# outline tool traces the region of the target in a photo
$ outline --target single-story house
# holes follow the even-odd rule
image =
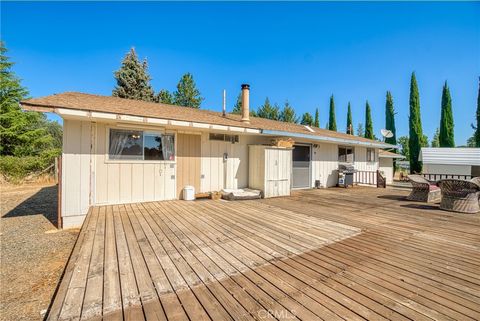
[[[379,150],[379,170],[384,173],[384,174],[386,178],[386,182],[387,184],[391,184],[393,183],[394,171],[394,165],[393,160],[396,159],[403,159],[406,157],[402,155],[394,153],[390,151],[384,150]]]
[[[438,148],[422,148],[418,159],[423,163],[423,174],[432,176],[436,175],[435,179],[455,176],[464,177],[475,177],[480,176],[480,148],[447,148],[442,147]]]
[[[90,206],[95,205],[178,199],[184,187],[191,184],[197,193],[249,187],[249,172],[265,175],[269,172],[277,187],[279,181],[288,180],[288,193],[293,188],[329,187],[337,184],[337,169],[340,163],[351,163],[357,170],[373,172],[379,169],[378,149],[396,147],[385,143],[351,135],[298,124],[287,123],[249,116],[249,85],[242,85],[242,115],[237,115],[135,100],[73,92],[69,92],[21,101],[23,110],[57,113],[64,120],[60,208],[63,227],[81,226]],[[249,166],[249,145],[271,145],[272,138],[294,139],[295,144],[291,154],[291,163],[269,157],[263,157],[272,163],[264,167],[268,170],[255,172]],[[275,168],[284,164],[291,167],[284,173],[279,174]]]

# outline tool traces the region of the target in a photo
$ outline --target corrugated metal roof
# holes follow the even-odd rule
[[[434,164],[457,165],[467,165],[480,166],[480,148],[422,148],[419,156],[419,160],[426,164]]]

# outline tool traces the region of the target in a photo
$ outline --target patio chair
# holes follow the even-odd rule
[[[442,198],[440,208],[445,210],[464,213],[475,213],[480,212],[480,206],[479,202],[480,194],[480,180],[474,179],[469,181],[454,179],[443,179],[437,183],[441,190]]]
[[[435,183],[430,181],[426,179],[421,175],[408,175],[408,178],[412,185],[412,192],[408,195],[407,199],[412,201],[416,201],[425,202],[431,203],[440,201],[441,195],[441,191],[439,187]]]

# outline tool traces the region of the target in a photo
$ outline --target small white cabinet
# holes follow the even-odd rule
[[[253,189],[258,189],[262,191],[265,198],[290,195],[292,166],[292,149],[288,148],[281,148],[272,146],[258,145],[249,145],[249,187]]]

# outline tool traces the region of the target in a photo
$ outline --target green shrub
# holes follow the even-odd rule
[[[38,173],[44,170],[49,166],[54,163],[56,157],[61,153],[61,149],[50,149],[41,152],[38,156],[26,156],[22,157],[12,156],[0,156],[0,172],[4,175],[7,180],[14,181],[18,181],[32,174]]]

